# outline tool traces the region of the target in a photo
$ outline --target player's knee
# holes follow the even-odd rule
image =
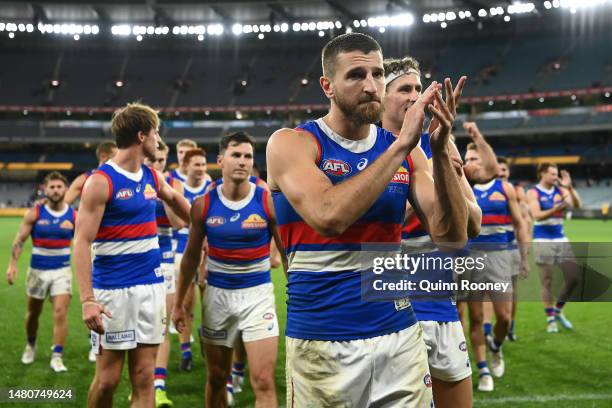
[[[154,371],[153,367],[148,364],[136,365],[130,372],[132,385],[133,386],[142,389],[153,387],[153,383]]]
[[[213,389],[221,389],[226,387],[227,379],[230,374],[230,372],[219,367],[208,367],[208,381],[210,385]]]
[[[274,376],[272,370],[261,370],[258,372],[252,372],[250,376],[251,383],[254,390],[264,392],[269,391],[274,389]]]
[[[120,375],[114,375],[107,373],[103,373],[102,375],[96,376],[94,383],[92,384],[92,388],[95,388],[96,393],[105,394],[111,394],[115,391],[119,384],[120,380]]]

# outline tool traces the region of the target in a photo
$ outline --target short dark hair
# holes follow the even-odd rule
[[[366,54],[373,52],[380,52],[382,55],[382,50],[379,44],[375,39],[368,35],[360,33],[347,33],[336,37],[329,41],[322,49],[322,64],[323,76],[332,77],[335,75],[335,65],[337,54],[355,51],[360,51]]]
[[[186,152],[183,159],[183,162],[187,165],[193,157],[197,156],[201,156],[205,158],[206,160],[206,154],[204,150],[200,148],[194,148],[196,149],[191,149]]]
[[[504,164],[508,166],[509,165],[509,161],[507,157],[503,156],[497,156],[497,160],[498,164]]]
[[[548,171],[549,168],[558,168],[558,167],[555,163],[549,162],[542,162],[544,163],[539,163],[537,167],[537,173],[538,181],[541,177],[541,174]]]
[[[226,134],[222,137],[219,143],[219,154],[223,154],[230,144],[231,143],[240,144],[247,143],[251,145],[255,151],[255,141],[247,132],[237,131],[239,132],[234,132]]]
[[[106,141],[99,144],[96,149],[96,156],[99,161],[102,155],[110,156],[111,152],[115,149],[117,149],[117,144],[113,141]]]
[[[68,181],[67,179],[64,175],[57,171],[53,171],[49,173],[48,173],[43,180],[43,184],[46,186],[50,181],[55,180],[59,180],[63,182],[66,186],[68,185]]]
[[[160,123],[157,113],[150,107],[146,105],[138,103],[129,103],[126,106],[115,111],[112,118],[111,127],[112,132],[115,136],[117,145],[119,149],[127,148],[135,144],[137,140],[137,136],[140,131],[147,133],[151,131],[151,129],[158,128]]]

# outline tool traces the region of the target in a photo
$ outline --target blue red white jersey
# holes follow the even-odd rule
[[[410,294],[412,306],[418,320],[423,321],[428,321],[451,322],[459,320],[457,309],[451,292],[439,294],[435,300],[418,300],[419,295],[429,297],[428,294],[422,293],[415,291]],[[438,252],[436,247],[415,211],[408,218],[402,229],[402,252],[412,254],[414,257],[425,253],[427,257],[440,257],[445,256]],[[432,282],[436,282],[441,281],[449,283],[453,281],[453,276],[452,271],[440,270],[428,270],[419,273],[419,278],[426,279]],[[419,144],[425,155],[429,163],[432,159],[432,153],[430,145],[430,135],[427,133],[422,133]]]
[[[159,246],[161,257],[161,263],[174,263],[174,252],[172,246],[172,228],[164,207],[163,201],[158,198],[156,200],[156,220]],[[171,187],[173,183],[173,180],[171,176],[166,176],[166,181]]]
[[[183,183],[183,185],[186,181],[187,177],[185,174],[181,173],[178,167],[177,167],[170,172],[170,176],[175,179],[177,179]]]
[[[548,218],[547,219],[534,222],[533,235],[534,241],[562,240],[566,239],[563,227],[563,221],[564,211],[558,211]],[[533,189],[537,194],[540,210],[545,211],[550,209],[563,201],[563,194],[559,187],[554,186],[549,190],[544,189],[541,185],[536,185]]]
[[[56,212],[52,210],[46,205],[36,205],[35,208],[36,219],[31,231],[32,246],[32,253],[30,263],[31,269],[44,270],[54,270],[64,268],[70,266],[70,248],[72,239],[74,235],[76,212],[72,207],[67,205],[64,210],[60,212]]]
[[[512,220],[509,208],[507,195],[503,187],[503,181],[500,179],[495,179],[485,184],[477,184],[473,186],[473,191],[478,205],[482,211],[482,218],[480,234],[475,238],[471,239],[469,243],[508,243],[508,229],[512,224]]]
[[[188,183],[183,183],[184,192],[184,196],[191,205],[195,199],[205,194],[210,183],[209,181],[205,181],[201,186],[197,187],[191,187],[186,184]],[[176,241],[175,254],[183,254],[185,250],[188,239],[189,232],[189,228],[186,227],[179,230],[173,230],[173,237]]]
[[[208,272],[207,283],[212,286],[228,289],[239,289],[251,287],[271,282],[270,271],[270,243],[271,239],[270,228],[270,211],[268,207],[268,192],[255,184],[249,183],[249,195],[239,202],[231,201],[224,196],[220,185],[207,192],[203,214],[204,226],[208,240],[208,258],[207,262]]]
[[[406,201],[408,197],[411,166],[411,161],[408,156],[398,169],[387,187],[371,208],[343,233],[336,237],[324,237],[307,224],[295,210],[282,192],[274,192],[273,197],[280,233],[289,259],[287,335],[294,338],[335,341],[350,340],[374,337],[402,330],[416,323],[416,318],[411,306],[395,308],[394,302],[364,302],[361,298],[360,272],[362,268],[359,255],[363,244],[374,243],[388,243],[396,245],[400,243]],[[301,124],[297,129],[310,133],[318,147],[317,165],[333,185],[348,180],[373,163],[395,141],[395,137],[388,131],[372,125],[368,136],[364,140],[354,141],[346,139],[332,131],[321,119]]]
[[[252,175],[250,176],[249,177],[249,182],[254,184],[256,185],[262,181],[264,181],[263,180],[256,176]],[[223,178],[219,178],[213,182],[215,184],[210,188],[218,186],[222,184],[223,184]]]
[[[99,229],[92,247],[94,253],[93,270],[93,287],[97,289],[111,289],[131,287],[137,285],[159,283],[164,282],[160,266],[160,256],[157,232],[156,211],[156,202],[159,185],[155,171],[143,164],[137,173],[131,173],[122,169],[111,161],[107,161],[95,173],[106,177],[109,185],[109,195]]]

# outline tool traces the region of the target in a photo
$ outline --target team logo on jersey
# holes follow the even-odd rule
[[[157,197],[157,193],[155,190],[150,184],[146,184],[143,194],[145,199],[156,199]]]
[[[132,198],[134,195],[134,193],[132,189],[127,188],[123,188],[116,193],[115,198],[119,200],[126,200]]]
[[[226,221],[224,217],[217,216],[213,216],[208,218],[207,217],[206,224],[207,225],[211,227],[221,226],[221,225],[225,224]]]
[[[74,227],[73,223],[69,220],[64,220],[60,225],[59,227],[62,229],[74,229]]]
[[[251,214],[242,222],[241,227],[244,229],[249,229],[266,228],[267,226],[267,221],[257,214]]]
[[[506,197],[501,193],[497,191],[494,191],[489,198],[490,201],[507,201]]]
[[[425,385],[427,388],[431,388],[432,386],[432,379],[430,374],[428,373],[424,378],[423,380]]]
[[[409,180],[410,176],[408,171],[405,167],[401,166],[396,172],[393,177],[391,181],[392,183],[409,184]]]
[[[343,176],[351,173],[351,166],[346,162],[342,160],[334,159],[326,159],[322,165],[322,170],[327,173],[331,175],[338,176]]]
[[[272,313],[265,313],[262,317],[264,318],[262,319],[268,320],[272,320],[274,318],[274,314]]]
[[[562,201],[562,199],[561,195],[557,194],[555,194],[553,198],[553,202],[558,202]]]
[[[465,341],[462,341],[459,345],[459,350],[463,352],[466,352],[467,350],[467,346]]]
[[[45,219],[41,219],[37,221],[37,225],[44,226],[44,225],[48,225],[50,224],[49,220]]]

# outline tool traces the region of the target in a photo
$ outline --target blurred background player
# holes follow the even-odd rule
[[[84,184],[86,180],[96,169],[91,169],[74,179],[66,193],[65,202],[72,205],[80,196]],[[99,144],[96,150],[96,157],[98,161],[98,168],[107,161],[113,158],[117,152],[117,144],[113,141],[107,141]]]
[[[172,247],[172,228],[179,229],[185,227],[185,223],[159,198],[156,201],[156,217],[158,238],[161,257],[160,266],[164,276],[166,292],[166,316],[171,316],[172,309],[176,287],[176,279],[174,265],[174,251]],[[170,353],[170,340],[168,330],[169,324],[167,323],[163,341],[159,348],[156,360],[154,377],[155,397],[156,408],[169,407],[174,406],[167,396],[166,385],[168,361]],[[163,174],[165,170],[169,147],[160,140],[154,160],[145,158],[144,164]],[[183,194],[183,187],[181,182],[167,175],[166,182],[181,194]],[[166,323],[171,320],[167,318]]]
[[[326,44],[322,52],[323,74],[319,82],[330,103],[329,113],[322,118],[304,123],[295,129],[281,129],[271,136],[267,149],[268,181],[272,190],[281,233],[289,259],[286,358],[287,403],[332,406],[365,406],[385,403],[389,406],[429,406],[432,398],[427,355],[420,328],[408,299],[399,299],[394,302],[364,302],[361,298],[358,254],[362,244],[370,242],[399,244],[408,194],[425,209],[432,235],[438,241],[464,244],[467,237],[467,209],[446,146],[453,121],[454,101],[450,81],[446,81],[448,107],[439,94],[440,87],[435,81],[407,111],[398,138],[373,124],[381,120],[385,83],[382,50],[374,38],[358,33],[339,35]],[[423,155],[418,169],[409,154],[419,142],[426,108],[438,118],[440,125],[432,138],[433,162],[440,179],[434,186]],[[374,360],[381,369],[372,371]],[[440,109],[432,107],[435,99]]]
[[[428,353],[429,368],[432,376],[434,402],[437,407],[472,407],[472,394],[471,369],[467,352],[467,345],[452,294],[450,293],[444,298],[438,298],[428,301],[411,298],[413,309],[423,329],[423,333]],[[385,97],[383,101],[382,127],[396,135],[400,133],[406,112],[418,99],[422,91],[421,76],[418,62],[409,56],[401,59],[389,59],[384,61],[386,89]],[[402,231],[402,252],[413,255],[426,254],[433,257],[441,256],[427,231],[409,202],[406,202],[406,221]],[[477,205],[470,187],[461,170],[462,187],[470,213],[468,230],[473,230],[469,237],[479,234],[481,211]],[[416,149],[421,149],[427,159],[428,171],[432,174],[431,161],[432,156],[429,141],[429,133],[423,133]],[[447,273],[429,270],[421,277],[433,281],[440,279],[451,282],[453,278],[452,272]],[[460,171],[462,163],[454,146],[455,157]],[[455,96],[457,100],[462,89],[458,88]]]
[[[272,238],[280,244],[272,200],[268,191],[249,182],[254,155],[252,138],[242,131],[223,136],[220,143],[219,163],[225,181],[211,190],[203,197],[195,200],[192,209],[192,221],[187,248],[182,262],[173,320],[179,332],[184,330],[187,310],[184,306],[184,296],[197,268],[201,261],[201,249],[206,237],[208,241],[208,278],[202,305],[202,325],[201,332],[205,347],[208,372],[205,397],[207,407],[221,407],[226,405],[226,384],[232,360],[232,350],[239,336],[243,339],[250,368],[251,383],[256,397],[256,406],[269,407],[277,406],[274,376],[278,344],[278,323],[276,315],[274,294],[270,273],[270,242]]]
[[[104,164],[85,182],[76,227],[74,257],[81,300],[83,321],[92,332],[92,342],[97,353],[95,375],[89,389],[88,407],[108,407],[113,405],[113,395],[120,380],[127,350],[129,374],[132,389],[131,405],[152,407],[155,401],[153,384],[155,361],[158,347],[163,341],[165,326],[165,291],[163,274],[161,270],[156,218],[156,198],[160,198],[187,224],[189,220],[189,206],[185,199],[167,184],[161,173],[143,165],[144,158],[155,159],[159,138],[159,119],[156,112],[146,105],[134,103],[116,111],[113,116],[111,126],[119,151],[113,159]],[[91,254],[92,248],[94,256],[92,269]]]
[[[541,297],[545,307],[545,312],[547,319],[547,333],[558,333],[557,321],[566,329],[573,329],[573,324],[563,315],[563,308],[566,302],[579,282],[577,264],[568,240],[563,231],[564,214],[567,209],[581,208],[581,200],[579,194],[573,187],[570,173],[562,169],[560,178],[557,165],[550,163],[542,163],[537,166],[538,184],[527,192],[527,198],[534,221],[533,236],[535,259],[540,271],[541,289]],[[555,305],[552,291],[553,269],[555,265],[559,266],[564,276],[564,281]]]
[[[64,202],[67,185],[67,180],[60,172],[50,172],[43,181],[46,203],[37,205],[26,212],[14,241],[7,271],[7,280],[10,285],[14,283],[18,273],[18,261],[23,249],[23,245],[30,235],[32,239],[32,254],[26,280],[27,301],[26,326],[27,342],[21,360],[23,364],[30,364],[34,362],[36,351],[36,340],[39,319],[45,300],[48,296],[53,304],[53,342],[50,366],[53,371],[58,372],[67,371],[62,359],[63,350],[67,335],[67,313],[72,291],[72,274],[70,266],[70,247],[74,233],[76,213],[73,208]]]
[[[508,249],[509,240],[508,229],[510,225],[514,226],[519,243],[524,245],[529,239],[513,186],[497,177],[488,182],[473,184],[474,195],[482,211],[482,224],[479,236],[470,240],[470,248],[484,254],[486,268],[481,272],[483,276],[470,275],[473,281],[482,282],[511,282],[511,253]],[[491,373],[497,377],[502,377],[506,369],[501,348],[510,328],[512,303],[508,294],[487,291],[482,293],[483,296],[472,297],[469,302],[470,332],[480,377],[478,387],[479,391],[493,391],[494,383],[487,366],[484,330],[483,329],[485,296],[491,299],[496,321],[492,335],[486,344],[491,352]],[[480,152],[476,143],[469,143],[466,153],[466,166],[479,167],[481,158]],[[525,275],[529,269],[526,246],[521,245],[520,274]]]
[[[182,160],[186,178],[183,183],[184,196],[190,204],[198,197],[204,195],[210,182],[207,179],[207,163],[205,151],[199,148],[191,148],[184,153]],[[181,353],[181,362],[179,366],[179,371],[191,371],[193,366],[192,347],[192,328],[193,312],[195,305],[195,282],[191,282],[188,292],[186,296],[187,304],[190,312],[185,323],[185,330],[179,333]],[[187,243],[189,231],[188,226],[176,231],[174,235],[176,239],[176,248],[174,257],[175,273],[177,277],[180,271],[180,266],[184,251]]]

